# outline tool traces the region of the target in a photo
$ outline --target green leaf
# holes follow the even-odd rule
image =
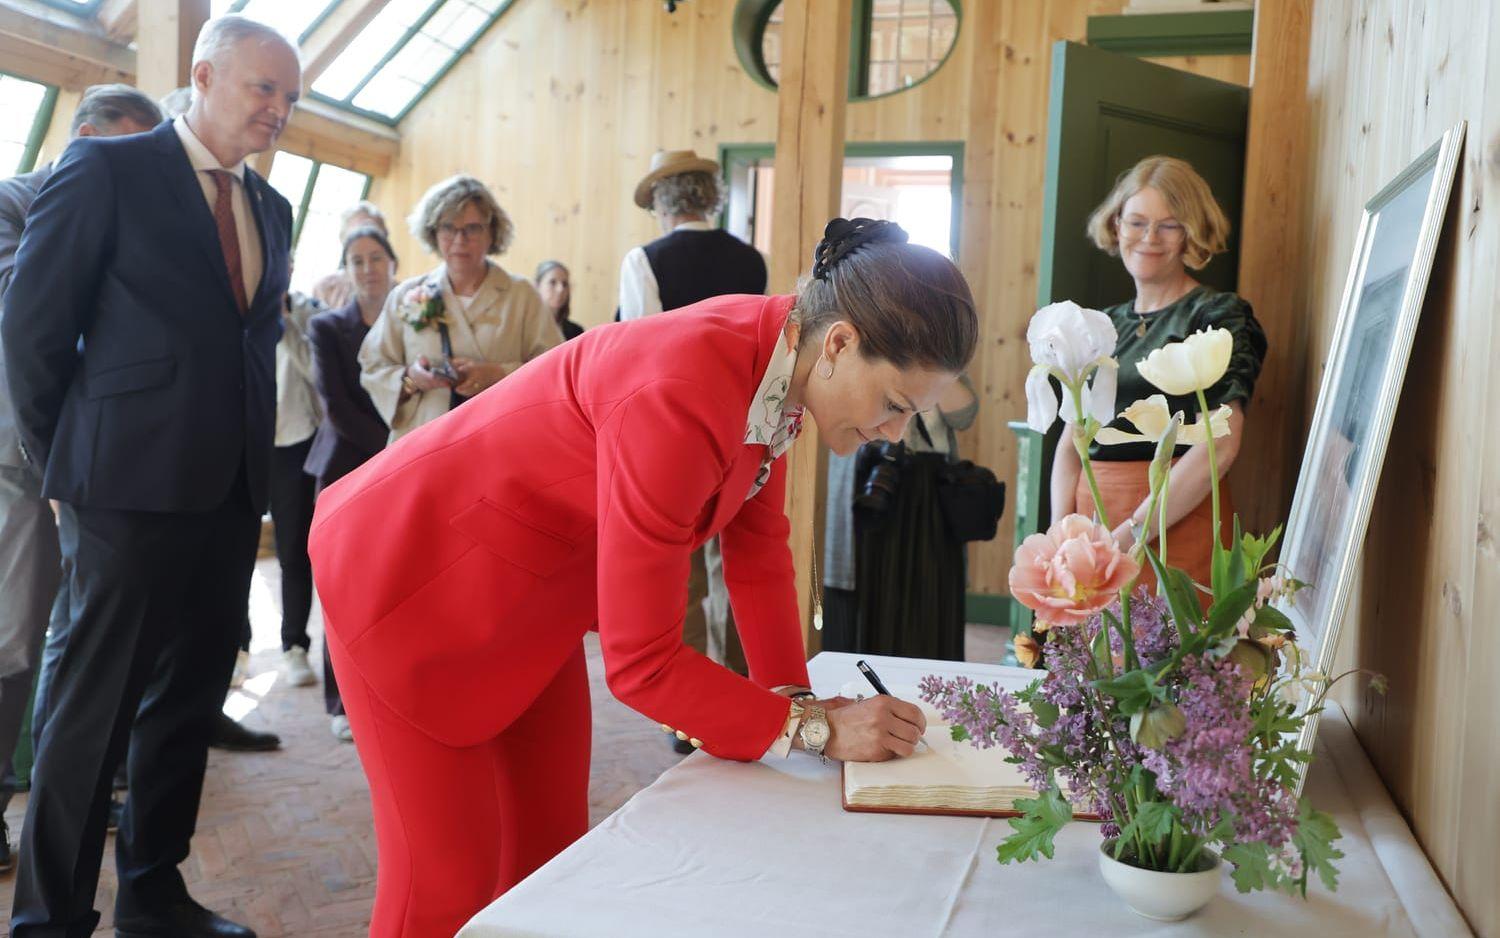
[[[1146,554],[1166,595],[1174,623],[1183,635],[1194,633],[1202,619],[1202,612],[1191,579],[1182,571],[1164,566],[1159,558],[1150,550]]]
[[[1269,848],[1263,843],[1258,842],[1238,843],[1229,844],[1223,851],[1223,858],[1234,866],[1231,876],[1239,893],[1247,893],[1255,890],[1277,887],[1280,876],[1270,866],[1271,857]]]
[[[1117,702],[1120,712],[1126,715],[1132,715],[1146,709],[1154,699],[1165,699],[1165,690],[1157,685],[1149,673],[1144,670],[1137,669],[1111,679],[1095,681],[1092,686],[1102,694],[1114,698]]]
[[[955,741],[960,742],[969,739],[970,735],[965,727],[961,725],[955,724],[950,727],[951,738]]]
[[[1332,861],[1345,857],[1343,852],[1332,846],[1332,842],[1341,837],[1341,832],[1331,816],[1315,809],[1303,798],[1299,815],[1297,829],[1292,838],[1302,857],[1304,865],[1304,874],[1301,882],[1302,894],[1306,894],[1307,873],[1316,872],[1325,887],[1331,891],[1336,891],[1338,872]]]
[[[1243,553],[1241,528],[1237,513],[1233,519],[1233,535],[1228,556],[1228,584],[1234,586],[1244,582],[1246,578],[1247,564]]]
[[[1217,539],[1212,546],[1211,578],[1210,583],[1213,594],[1217,597],[1225,594],[1233,587],[1229,580],[1230,572],[1230,561],[1229,554]]]
[[[1257,581],[1251,580],[1241,584],[1227,594],[1215,593],[1215,601],[1210,608],[1205,628],[1208,635],[1215,638],[1229,635],[1234,629],[1240,619],[1254,602],[1257,588]]]
[[[1031,702],[1030,707],[1038,725],[1042,729],[1049,729],[1055,724],[1060,715],[1060,710],[1057,705],[1043,699],[1037,699]]]
[[[1263,566],[1265,557],[1279,539],[1282,529],[1279,524],[1270,534],[1264,537],[1258,537],[1245,533],[1240,539],[1246,571],[1257,578]]]
[[[1119,841],[1124,842],[1139,837],[1152,844],[1159,844],[1170,836],[1173,823],[1180,815],[1179,809],[1170,803],[1157,801],[1146,801],[1137,805],[1135,813],[1128,824],[1121,830]]]
[[[1024,812],[1022,816],[1009,819],[1009,824],[1015,831],[997,847],[997,859],[1001,864],[1037,859],[1040,855],[1052,860],[1054,853],[1054,838],[1072,818],[1071,807],[1055,785],[1034,799],[1019,799],[1014,802],[1016,808]]]
[[[1251,631],[1252,637],[1261,637],[1274,633],[1290,633],[1293,629],[1293,624],[1283,613],[1268,604],[1257,609]]]

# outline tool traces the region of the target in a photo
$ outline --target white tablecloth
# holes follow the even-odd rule
[[[742,765],[695,752],[568,849],[473,918],[458,938],[505,936],[844,936],[1157,935],[1461,936],[1470,934],[1357,742],[1343,713],[1326,713],[1306,791],[1318,807],[1333,814],[1343,831],[1340,887],[1334,894],[1314,884],[1306,901],[1272,893],[1238,894],[1225,871],[1219,896],[1187,922],[1167,925],[1135,916],[1106,889],[1097,870],[1098,826],[1077,821],[1058,835],[1054,861],[1000,866],[994,850],[1009,830],[1004,820],[847,813],[840,808],[839,770],[799,754]],[[905,697],[925,673],[959,674],[1020,687],[1035,674],[1000,666],[867,657],[893,692]],[[857,678],[852,655],[823,653],[809,663],[814,685],[825,696]]]

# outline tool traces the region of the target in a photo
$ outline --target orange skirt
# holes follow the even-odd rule
[[[1212,498],[1207,496],[1187,515],[1169,528],[1167,534],[1167,565],[1184,570],[1195,582],[1208,586],[1211,581],[1212,546]],[[1117,526],[1134,512],[1149,496],[1148,461],[1094,461],[1092,465],[1107,519],[1112,527]],[[1233,532],[1234,505],[1226,479],[1220,479],[1221,539],[1227,548]],[[1076,512],[1092,516],[1095,507],[1087,476],[1081,472],[1075,494]],[[1148,563],[1144,563],[1139,583],[1154,591],[1156,586],[1155,573]],[[1207,593],[1200,593],[1200,600],[1206,609],[1211,598]]]

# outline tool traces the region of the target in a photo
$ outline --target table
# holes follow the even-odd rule
[[[1317,806],[1333,815],[1343,831],[1340,889],[1334,894],[1314,884],[1306,901],[1272,893],[1238,894],[1225,871],[1219,896],[1190,920],[1168,926],[1133,915],[1104,885],[1097,870],[1098,826],[1075,821],[1058,836],[1054,861],[1000,866],[994,848],[1009,830],[1004,820],[849,813],[840,808],[840,771],[801,754],[741,765],[697,752],[669,770],[593,830],[471,920],[458,938],[537,936],[775,936],[779,938],[1040,935],[1314,935],[1318,938],[1385,935],[1459,936],[1471,934],[1379,780],[1343,712],[1332,708],[1323,719],[1306,791]],[[1036,673],[1003,666],[865,656],[899,697],[912,693],[920,676],[934,673],[1022,687]],[[825,697],[857,678],[853,655],[822,653],[808,665],[814,686]]]

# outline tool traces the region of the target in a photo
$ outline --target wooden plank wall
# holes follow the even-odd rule
[[[692,147],[712,157],[721,143],[767,143],[776,139],[776,95],[746,77],[732,49],[730,23],[734,0],[694,0],[668,16],[658,3],[591,3],[584,0],[520,0],[402,125],[402,151],[388,178],[377,180],[370,195],[392,215],[406,214],[427,185],[463,170],[489,182],[516,223],[517,239],[503,265],[527,273],[543,258],[558,257],[573,268],[573,317],[590,326],[612,318],[620,257],[655,234],[653,220],[630,203],[630,193],[656,147]],[[964,443],[966,453],[1009,477],[1016,463],[1008,421],[1024,414],[1025,325],[1034,305],[1051,45],[1056,39],[1084,40],[1088,16],[1119,13],[1125,0],[989,0],[966,3],[957,46],[945,66],[928,81],[904,93],[849,105],[846,132],[851,141],[965,141],[967,151],[960,256],[984,315],[984,344],[974,370],[984,400],[979,421]],[[1012,533],[1008,525],[971,559],[971,590],[1004,594]],[[1241,82],[1248,79],[1249,56],[1174,58],[1166,63]],[[396,242],[407,274],[431,261],[403,233]]]
[[[1388,674],[1391,688],[1384,698],[1346,686],[1343,695],[1363,742],[1435,866],[1479,935],[1500,936],[1500,890],[1496,890],[1495,845],[1500,839],[1500,634],[1500,563],[1494,536],[1500,508],[1500,339],[1494,320],[1500,288],[1495,269],[1500,247],[1500,12],[1490,0],[1447,0],[1440,15],[1427,0],[1319,0],[1312,8],[1304,118],[1307,164],[1285,169],[1302,173],[1300,209],[1284,236],[1295,238],[1302,252],[1291,294],[1306,323],[1306,368],[1283,376],[1287,394],[1300,396],[1309,420],[1334,328],[1363,203],[1461,118],[1469,121],[1467,142],[1401,399],[1341,648],[1344,663]]]

